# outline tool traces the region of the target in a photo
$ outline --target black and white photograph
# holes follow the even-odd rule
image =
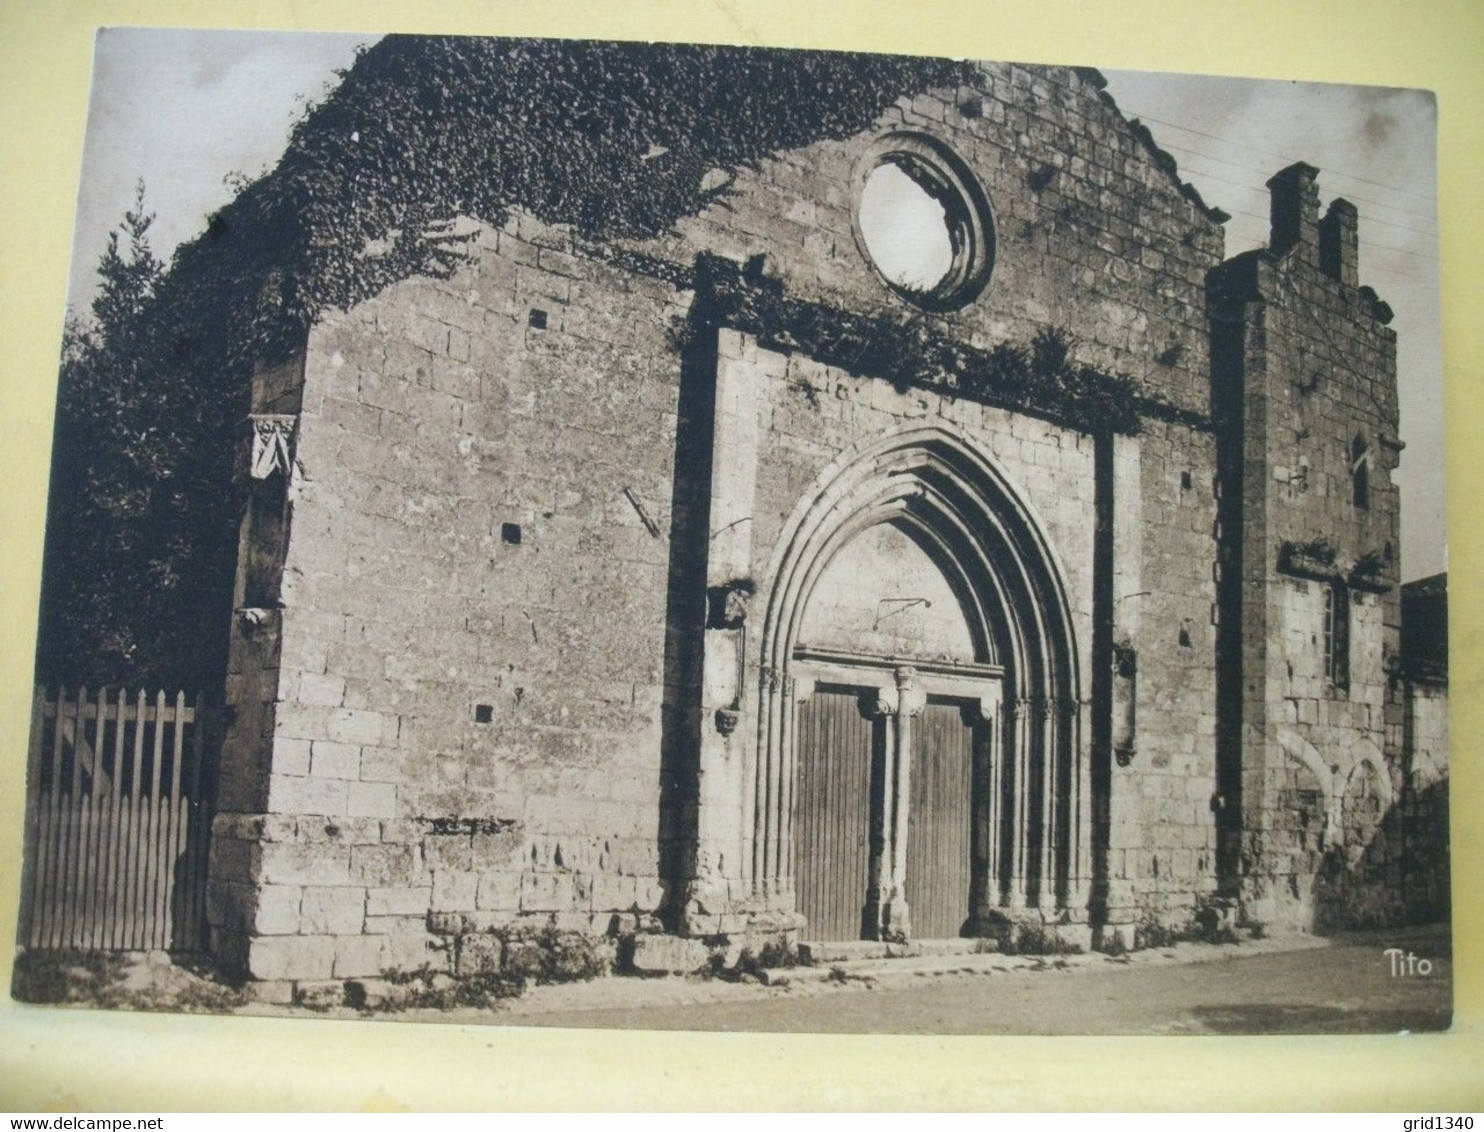
[[[12,998],[49,1006],[520,1026],[881,1034],[1331,1034],[1447,1030],[1452,1017],[1447,606],[1435,100],[1428,91],[834,51],[595,40],[106,28],[97,34],[55,414],[25,800],[25,848]]]

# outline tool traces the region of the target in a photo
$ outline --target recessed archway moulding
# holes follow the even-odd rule
[[[979,917],[1036,908],[1049,919],[1086,905],[1091,868],[1088,735],[1078,651],[1064,573],[1041,522],[1022,492],[968,434],[946,423],[910,426],[841,454],[816,480],[789,516],[757,593],[765,600],[758,657],[756,745],[744,774],[744,878],[754,901],[782,913],[793,906],[795,863],[791,858],[794,785],[797,773],[797,704],[817,676],[819,657],[801,654],[800,631],[811,595],[832,559],[862,533],[888,522],[909,533],[939,564],[962,606],[976,656],[956,679],[998,682],[975,697],[993,705],[988,807],[994,823],[975,900]],[[931,693],[935,673],[920,666],[913,671]]]

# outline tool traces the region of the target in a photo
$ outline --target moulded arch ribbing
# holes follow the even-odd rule
[[[966,434],[945,422],[908,427],[842,453],[824,470],[784,526],[760,589],[768,591],[760,658],[765,667],[782,670],[790,658],[809,578],[817,575],[822,552],[835,544],[832,536],[848,522],[857,531],[874,524],[860,519],[872,500],[858,495],[873,479],[881,486],[879,499],[892,494],[892,480],[912,487],[895,493],[900,500],[911,494],[935,505],[935,515],[953,524],[978,561],[988,564],[986,577],[996,577],[1011,567],[1030,600],[1016,610],[1036,621],[1034,637],[1054,646],[1046,658],[1059,666],[1065,694],[1075,700],[1081,697],[1074,629],[1070,620],[1063,569],[1034,508]],[[925,468],[941,475],[976,507],[970,516],[960,507],[944,506],[948,497],[921,474]],[[1006,553],[993,559],[976,524],[1000,535],[991,541]]]
[[[1039,850],[1041,892],[1061,891],[1059,879],[1051,877],[1052,827],[1051,773],[1079,749],[1066,728],[1075,729],[1081,696],[1076,643],[1062,570],[1039,517],[1012,483],[966,433],[944,422],[909,426],[842,453],[819,476],[784,525],[761,587],[768,595],[759,650],[762,686],[750,799],[754,879],[781,879],[788,866],[787,831],[791,825],[792,703],[777,691],[780,677],[786,677],[809,600],[821,575],[841,549],[865,530],[890,520],[906,525],[928,540],[954,589],[964,595],[979,659],[1001,663],[1012,699],[1071,716],[1048,723],[1028,716],[1022,730],[1035,752],[1045,842]],[[1033,781],[1028,778],[1017,787],[1027,795]]]
[[[1002,647],[997,637],[1003,636],[993,609],[980,591],[985,582],[978,580],[958,554],[941,526],[951,523],[962,533],[963,526],[945,513],[921,515],[913,503],[928,493],[923,484],[909,482],[895,484],[871,499],[862,501],[859,510],[830,533],[804,574],[785,632],[789,650],[796,641],[816,585],[840,551],[866,531],[884,523],[896,522],[921,534],[932,546],[936,564],[943,570],[956,594],[968,602],[969,626],[980,662],[995,662]]]

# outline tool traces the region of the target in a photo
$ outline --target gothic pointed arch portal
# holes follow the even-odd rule
[[[1091,865],[1087,735],[1076,643],[1065,583],[1043,525],[1009,479],[969,436],[938,423],[912,427],[843,454],[821,475],[787,521],[763,585],[767,601],[761,633],[757,746],[743,826],[752,832],[747,863],[753,891],[773,904],[793,907],[834,938],[900,938],[913,934],[913,901],[928,911],[923,928],[935,934],[974,934],[1015,913],[1036,910],[1049,919],[1086,906]],[[896,633],[857,633],[855,649],[832,647],[821,604],[864,606],[829,610],[837,621],[862,620],[874,605],[877,624],[911,602],[926,610],[936,594],[939,610],[905,648]],[[890,592],[838,584],[843,562],[867,556],[862,544],[893,546],[907,576],[922,579],[911,594]],[[914,863],[929,843],[948,860]],[[954,712],[961,713],[967,731],[954,732]]]

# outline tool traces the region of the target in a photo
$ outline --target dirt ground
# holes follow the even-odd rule
[[[842,1033],[1074,1035],[1115,1034],[1391,1033],[1447,1029],[1452,1013],[1452,956],[1446,925],[1320,938],[1304,936],[1223,944],[1187,943],[1114,957],[1094,953],[1062,956],[942,955],[762,972],[764,979],[614,977],[529,988],[522,995],[479,1006],[380,1009],[342,1005],[292,1006],[263,1001],[247,986],[224,986],[207,967],[157,954],[147,956],[99,955],[54,972],[56,986],[36,984],[28,1001],[109,1008],[553,1027]]]
[[[1390,1032],[1446,1029],[1452,1013],[1452,960],[1446,926],[1354,935],[1332,941],[1307,940],[1224,946],[1185,944],[1165,952],[1142,953],[1129,962],[1082,955],[1062,966],[1052,962],[960,972],[910,974],[859,984],[738,988],[748,994],[650,1005],[612,1003],[564,1009],[540,987],[509,1012],[484,1017],[483,1021],[529,1026],[854,1033],[1067,1035],[1076,1034],[1222,1034]],[[1405,972],[1407,952],[1432,965],[1428,974],[1393,974],[1392,946],[1404,952],[1396,961]]]

